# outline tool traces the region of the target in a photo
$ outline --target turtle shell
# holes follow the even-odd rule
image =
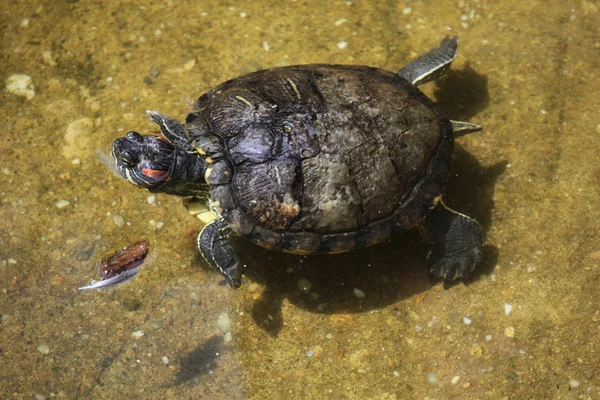
[[[237,233],[262,246],[299,254],[342,252],[380,242],[419,223],[435,205],[443,191],[449,171],[453,145],[453,133],[450,121],[438,112],[433,102],[414,86],[396,74],[379,69],[361,66],[327,65],[305,65],[271,69],[252,73],[223,83],[200,97],[186,121],[186,132],[193,145],[209,164],[206,175],[214,207]]]

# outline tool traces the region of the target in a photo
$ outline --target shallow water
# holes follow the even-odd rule
[[[0,4],[2,45],[0,69],[3,82],[14,74],[28,74],[35,88],[34,98],[0,91],[4,120],[0,150],[0,398],[77,399],[129,398],[288,399],[561,399],[600,398],[600,210],[598,203],[600,176],[600,78],[600,12],[596,1],[495,1],[420,2],[301,1],[251,3],[174,1],[145,2],[31,1],[16,0]],[[178,199],[139,190],[115,176],[98,160],[97,151],[106,152],[114,138],[134,129],[146,134],[157,132],[144,113],[151,108],[183,120],[195,98],[221,81],[258,69],[313,62],[363,64],[394,70],[436,45],[447,34],[460,36],[459,55],[445,78],[422,87],[450,117],[484,124],[484,130],[458,139],[446,202],[479,220],[486,231],[485,261],[471,281],[446,288],[430,279],[423,265],[428,248],[414,231],[372,248],[336,256],[306,257],[278,254],[239,240],[234,243],[246,268],[244,286],[232,291],[197,255],[194,239],[202,224],[188,215]],[[95,278],[94,264],[112,251],[143,238],[151,240],[151,252],[138,277],[113,289],[84,292],[76,290]]]

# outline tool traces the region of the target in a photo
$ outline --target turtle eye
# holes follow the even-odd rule
[[[124,167],[128,168],[132,168],[136,166],[137,164],[137,160],[133,153],[129,151],[123,151],[120,156],[120,160]]]

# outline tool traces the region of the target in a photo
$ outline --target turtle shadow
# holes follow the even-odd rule
[[[468,64],[461,70],[449,70],[442,78],[435,81],[434,97],[437,107],[447,116],[454,120],[476,122],[471,120],[488,107],[490,100],[487,77],[478,73]]]
[[[282,300],[286,299],[296,306],[316,313],[335,314],[347,314],[365,312],[381,308],[423,292],[442,282],[432,280],[425,266],[428,244],[424,242],[415,228],[383,243],[374,246],[336,255],[298,256],[267,250],[240,239],[233,241],[240,258],[248,266],[245,270],[245,285],[255,281],[264,287],[264,291],[253,307],[252,315],[255,322],[273,336],[277,336],[284,324],[281,309]],[[479,221],[485,233],[489,231],[494,206],[493,195],[496,180],[505,171],[506,163],[502,162],[490,167],[484,167],[458,144],[455,149],[450,181],[445,195],[446,203],[457,210],[473,217]],[[494,246],[486,245],[483,250],[484,262],[464,284],[469,284],[493,272],[499,253]]]

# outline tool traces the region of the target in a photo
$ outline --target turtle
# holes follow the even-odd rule
[[[457,37],[445,37],[438,46],[395,72],[362,65],[311,64],[279,67],[249,73],[222,83],[200,96],[183,122],[155,111],[147,111],[150,118],[160,129],[161,135],[144,135],[131,131],[113,141],[111,153],[116,171],[128,181],[151,192],[164,192],[200,202],[199,215],[206,224],[198,235],[197,246],[207,263],[222,275],[231,287],[238,288],[242,282],[242,266],[228,239],[233,233],[264,247],[301,255],[341,253],[382,242],[416,226],[431,244],[425,263],[434,278],[442,278],[446,283],[467,278],[482,260],[483,232],[477,221],[448,207],[442,198],[449,174],[455,137],[482,129],[479,124],[450,120],[439,111],[434,102],[415,87],[443,75],[457,55]]]

